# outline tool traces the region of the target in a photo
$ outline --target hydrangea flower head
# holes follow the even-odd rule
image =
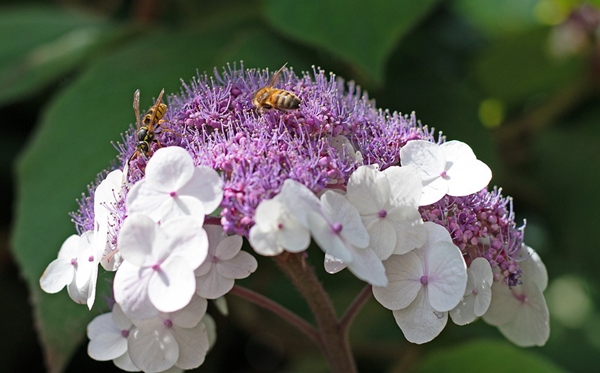
[[[258,269],[256,259],[241,249],[244,237],[259,255],[301,259],[312,241],[323,251],[325,270],[332,275],[346,268],[359,279],[372,285],[376,300],[392,311],[398,325],[410,342],[423,343],[435,338],[446,325],[449,313],[458,324],[467,324],[479,316],[499,328],[510,339],[521,345],[543,344],[548,335],[542,295],[544,272],[538,262],[526,264],[523,258],[523,227],[516,228],[511,199],[503,197],[498,189],[487,191],[492,172],[466,144],[437,136],[411,116],[380,110],[359,88],[317,68],[298,75],[291,69],[282,69],[276,88],[291,92],[300,99],[300,107],[289,110],[254,108],[253,93],[269,84],[273,75],[267,70],[228,67],[224,71],[201,75],[167,99],[168,108],[146,154],[136,153],[137,136],[133,129],[124,135],[118,158],[121,166],[100,178],[80,201],[80,209],[73,216],[79,235],[70,236],[39,282],[45,291],[56,292],[67,286],[74,301],[93,304],[99,262],[107,271],[116,271],[113,287],[115,305],[112,312],[90,323],[90,356],[113,361],[124,369],[156,372],[171,369],[191,369],[199,366],[215,337],[214,326],[206,312],[206,299],[220,299],[234,287],[234,280],[245,278]],[[535,311],[542,315],[525,333],[518,330]]]

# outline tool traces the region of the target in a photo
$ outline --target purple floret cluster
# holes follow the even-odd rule
[[[184,84],[180,95],[170,97],[167,120],[174,132],[180,131],[186,134],[180,138],[164,131],[163,143],[182,146],[190,151],[197,164],[209,166],[221,173],[224,181],[224,196],[221,213],[221,223],[227,232],[245,235],[253,224],[254,211],[262,200],[271,198],[277,194],[286,179],[290,178],[303,184],[316,193],[328,188],[346,185],[349,175],[361,164],[332,146],[332,137],[344,135],[361,154],[363,164],[377,164],[383,169],[399,163],[399,150],[408,141],[414,139],[433,139],[432,133],[418,123],[414,115],[409,117],[378,110],[373,102],[358,87],[315,68],[299,77],[290,70],[283,70],[276,87],[296,94],[302,102],[299,109],[288,111],[274,110],[260,111],[251,104],[254,92],[269,83],[273,75],[266,71],[229,67],[220,74],[215,71],[214,76],[201,75],[190,84]]]
[[[218,171],[224,181],[224,195],[220,211],[221,223],[227,233],[246,235],[254,223],[254,212],[261,201],[274,197],[288,178],[300,182],[317,194],[327,187],[344,189],[350,175],[361,164],[377,164],[381,170],[400,163],[400,150],[408,141],[418,139],[441,143],[445,139],[417,121],[414,113],[409,116],[377,109],[374,102],[359,87],[316,68],[299,76],[290,69],[284,69],[274,87],[294,93],[302,102],[299,109],[287,111],[273,109],[262,111],[252,105],[253,92],[269,84],[273,74],[267,70],[247,69],[233,65],[226,68],[220,73],[215,70],[213,76],[200,75],[189,84],[184,84],[179,94],[168,96],[166,119],[152,146],[154,152],[159,146],[180,146],[188,150],[197,165],[206,165]],[[522,229],[515,226],[511,199],[502,197],[498,189],[489,192],[485,190],[465,197],[446,197],[434,204],[420,208],[423,219],[447,227],[456,245],[462,250],[468,265],[474,258],[484,257],[495,267],[499,267],[510,285],[517,285],[520,273],[516,255],[523,241]],[[93,228],[93,187],[88,196],[80,200],[80,211],[73,215],[79,230]],[[124,144],[118,146],[122,167],[135,150],[136,134],[133,129],[123,136]],[[146,159],[140,155],[131,161],[128,180],[133,184],[143,177]],[[351,157],[332,146],[332,138],[344,135],[361,157]],[[124,219],[127,214],[123,210],[119,215]]]
[[[499,268],[508,286],[516,286],[519,282],[521,271],[518,263],[521,259],[519,253],[524,239],[523,234],[524,226],[517,228],[514,221],[514,214],[512,206],[512,199],[503,197],[500,189],[495,188],[490,192],[485,189],[477,193],[462,197],[454,197],[446,196],[439,201],[431,205],[421,207],[420,210],[423,220],[433,222],[443,226],[448,230],[454,243],[461,249],[468,267],[475,258],[482,257],[489,261],[493,268]]]

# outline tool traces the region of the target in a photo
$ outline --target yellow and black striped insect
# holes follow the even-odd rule
[[[140,91],[136,90],[134,94],[133,105],[136,117],[136,138],[137,136],[136,149],[129,159],[127,163],[129,166],[129,162],[136,156],[143,155],[146,159],[149,155],[151,143],[157,141],[155,138],[156,131],[164,121],[163,117],[167,109],[167,105],[161,102],[164,92],[164,88],[160,93],[155,103],[147,112],[141,120],[140,117],[139,105],[140,97]]]
[[[269,85],[261,88],[255,92],[252,101],[254,106],[260,110],[268,110],[273,108],[285,111],[298,109],[301,101],[294,93],[281,89],[273,88],[281,72],[287,64],[286,62],[275,74],[269,84]]]

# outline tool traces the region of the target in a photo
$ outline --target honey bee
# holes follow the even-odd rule
[[[254,106],[260,110],[268,110],[273,108],[285,111],[290,110],[298,109],[301,101],[294,93],[281,89],[272,88],[277,80],[279,75],[288,63],[286,63],[275,73],[268,86],[263,87],[255,92],[252,101]]]
[[[129,165],[130,161],[137,155],[142,154],[146,159],[149,155],[150,149],[150,144],[155,141],[155,137],[156,131],[164,121],[163,118],[168,106],[161,102],[164,92],[164,88],[160,93],[155,103],[147,112],[141,120],[140,117],[139,105],[140,97],[140,91],[136,90],[134,94],[133,106],[136,117],[136,134],[137,138],[136,149],[129,159],[126,165]]]

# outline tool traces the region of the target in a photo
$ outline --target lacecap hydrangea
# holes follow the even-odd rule
[[[448,140],[419,123],[413,114],[408,116],[381,110],[357,86],[318,69],[298,75],[290,68],[284,69],[272,88],[295,94],[301,102],[298,108],[290,110],[256,108],[252,102],[255,91],[270,84],[273,75],[270,71],[232,67],[196,78],[177,94],[167,95],[168,108],[146,152],[140,150],[134,127],[124,135],[116,168],[105,172],[80,202],[80,210],[72,215],[78,232],[67,239],[40,279],[41,289],[54,294],[66,286],[72,300],[92,307],[95,299],[98,265],[115,272],[112,311],[93,320],[88,327],[89,355],[96,360],[111,360],[123,370],[153,372],[194,368],[201,365],[216,336],[215,324],[206,312],[207,299],[219,300],[233,288],[235,280],[247,277],[258,268],[255,258],[241,249],[244,238],[258,255],[274,256],[305,252],[312,241],[324,252],[323,260],[326,271],[333,274],[346,268],[371,286],[376,300],[391,311],[408,341],[425,344],[440,333],[449,317],[462,326],[480,317],[496,327],[510,340],[520,346],[544,345],[549,335],[549,315],[542,292],[548,283],[545,267],[535,252],[524,244],[524,228],[515,224],[511,198],[503,197],[500,189],[487,190],[492,172],[465,143]]]

